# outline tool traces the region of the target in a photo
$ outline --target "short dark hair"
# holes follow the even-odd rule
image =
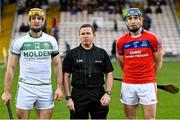
[[[93,34],[95,34],[95,30],[93,26],[90,24],[83,24],[79,29],[79,36],[80,34],[81,27],[82,28],[90,27],[92,30]]]

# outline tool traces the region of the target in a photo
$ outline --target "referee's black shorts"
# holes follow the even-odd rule
[[[103,95],[104,95],[105,91],[103,86],[99,86],[101,87],[91,88],[73,88],[72,91],[71,95],[75,105],[75,111],[70,111],[70,118],[73,119],[87,119],[89,118],[89,114],[90,112],[91,119],[106,119],[107,113],[108,115],[109,108],[108,106],[104,107],[105,106],[101,106],[100,100]]]

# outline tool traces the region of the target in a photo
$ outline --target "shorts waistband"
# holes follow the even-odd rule
[[[28,83],[21,81],[18,82],[21,83],[29,85],[41,86],[44,85],[51,85],[51,83],[46,83],[38,84]]]

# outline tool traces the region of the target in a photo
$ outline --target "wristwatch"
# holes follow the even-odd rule
[[[104,92],[108,95],[111,95],[111,91],[106,91]]]
[[[65,99],[68,100],[72,97],[70,96],[66,96]]]

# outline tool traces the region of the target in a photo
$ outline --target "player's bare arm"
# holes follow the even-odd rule
[[[18,64],[19,57],[17,55],[11,54],[10,54],[8,58],[8,61],[7,68],[4,80],[4,92],[2,96],[2,101],[3,99],[6,104],[11,98],[10,89],[14,75],[14,73],[16,68],[17,62]]]
[[[55,68],[55,72],[56,80],[57,88],[55,92],[54,99],[58,100],[59,102],[62,97],[62,85],[63,83],[62,78],[63,80],[62,76],[63,78],[62,69],[61,59],[59,55],[56,56],[52,58],[52,63],[53,63]]]
[[[116,51],[116,56],[120,66],[123,71],[124,65],[123,58],[125,58],[121,55],[119,55]]]
[[[163,64],[163,53],[162,49],[160,50],[159,51],[154,53],[153,56],[154,54],[155,68],[155,72],[157,73],[161,68]]]

